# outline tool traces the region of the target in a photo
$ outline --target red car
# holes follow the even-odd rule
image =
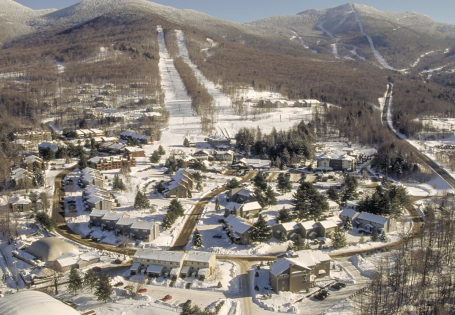
[[[141,288],[143,289],[140,289],[136,292],[140,293],[144,293],[147,292],[147,289],[145,288]]]
[[[172,297],[171,295],[167,295],[161,300],[163,301],[167,301],[173,298]]]

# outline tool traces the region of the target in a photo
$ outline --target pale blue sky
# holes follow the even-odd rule
[[[349,0],[236,0],[157,0],[152,2],[154,2],[182,9],[192,9],[206,13],[215,17],[240,23],[250,22],[261,18],[278,15],[285,15],[294,14],[308,9],[319,8],[329,8],[344,4]],[[455,0],[359,0],[353,2],[371,6],[381,10],[398,12],[413,11],[425,14],[436,21],[455,24]],[[81,1],[75,0],[17,0],[15,1],[33,9],[63,8]]]

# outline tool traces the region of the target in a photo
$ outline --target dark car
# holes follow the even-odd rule
[[[116,282],[118,283],[114,284],[114,287],[119,287],[124,285],[124,283],[122,282]]]
[[[329,293],[327,290],[321,290],[319,293],[314,296],[316,299],[320,300],[324,300],[328,297]]]
[[[221,239],[222,237],[222,235],[220,234],[217,234],[213,235],[213,238],[216,238]]]
[[[346,287],[346,283],[338,282],[332,285],[333,290],[334,289],[337,290],[341,290],[341,289]]]

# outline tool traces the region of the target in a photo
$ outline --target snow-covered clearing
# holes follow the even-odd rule
[[[165,95],[165,106],[170,115],[169,120],[169,129],[162,131],[161,143],[169,147],[177,146],[181,146],[186,135],[194,136],[202,134],[200,120],[193,111],[191,105],[191,100],[187,93],[183,83],[173,63],[173,59],[171,59],[165,45],[163,29],[159,25],[157,28],[158,33],[159,55],[160,56],[159,67],[162,85]]]
[[[290,39],[292,40],[296,38],[298,38],[302,44],[305,49],[309,49],[314,53],[316,53],[319,51],[312,49],[311,50],[310,48],[304,39],[293,29],[291,29],[291,32],[295,35]]]

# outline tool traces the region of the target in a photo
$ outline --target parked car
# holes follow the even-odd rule
[[[171,295],[167,295],[162,299],[160,300],[165,301],[167,301],[173,298],[172,297]]]
[[[147,289],[146,288],[142,288],[137,291],[139,293],[143,293],[147,292]]]
[[[220,234],[217,234],[213,235],[213,238],[216,238],[221,239],[222,237],[222,235]]]
[[[134,289],[133,285],[128,285],[124,287],[125,290],[129,290],[130,291]]]
[[[92,270],[96,272],[100,272],[102,270],[101,267],[97,266],[93,267]]]
[[[114,287],[120,287],[124,285],[124,283],[120,281],[121,282],[117,282],[115,285],[114,283]]]
[[[347,286],[346,283],[338,282],[332,285],[333,290],[334,289],[339,290],[346,287]]]
[[[328,297],[329,293],[327,290],[321,290],[319,293],[314,296],[316,299],[320,300],[324,300]]]

